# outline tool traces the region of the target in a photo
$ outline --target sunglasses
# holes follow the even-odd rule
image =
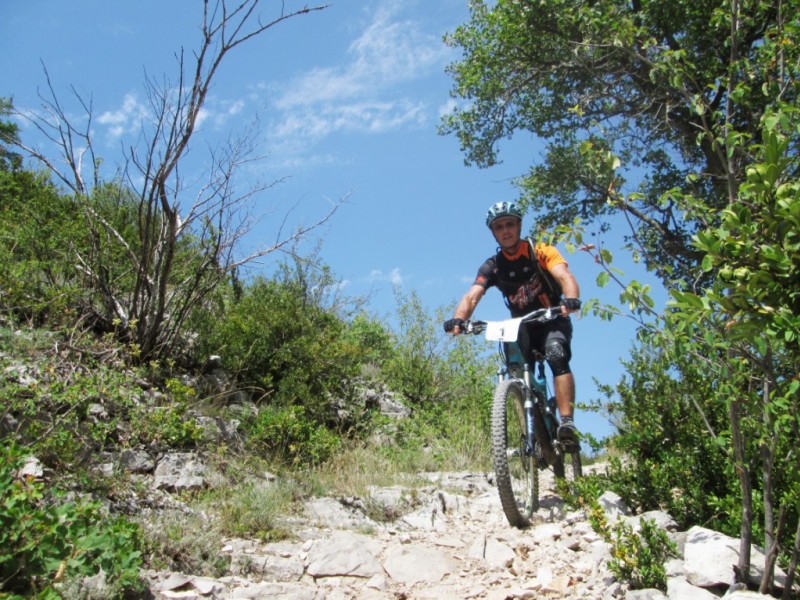
[[[508,221],[502,221],[494,223],[491,225],[492,231],[499,232],[505,229],[513,229],[518,227],[519,223],[515,220],[510,220]]]

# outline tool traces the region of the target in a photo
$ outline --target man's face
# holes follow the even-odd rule
[[[501,217],[494,221],[491,225],[492,232],[497,242],[503,250],[510,252],[515,251],[520,240],[521,228],[521,221],[513,217]]]

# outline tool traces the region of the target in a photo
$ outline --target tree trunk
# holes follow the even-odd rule
[[[771,385],[769,379],[765,378],[763,386],[762,401],[763,419],[765,435],[760,447],[762,462],[764,525],[764,547],[767,552],[764,574],[759,589],[760,593],[764,594],[771,593],[774,579],[774,567],[778,551],[778,539],[779,531],[775,530],[774,509],[774,489],[773,478],[774,458],[777,442],[775,436],[770,437],[769,433],[774,430],[772,417],[769,406]],[[770,360],[766,360],[767,365]]]
[[[794,545],[788,570],[787,571],[787,578],[782,596],[782,600],[790,600],[792,595],[792,590],[795,572],[797,571],[800,560],[800,520],[799,518],[794,541]]]
[[[753,518],[752,497],[752,488],[750,480],[750,471],[747,465],[743,435],[741,429],[741,401],[736,398],[732,398],[729,405],[729,415],[731,427],[733,448],[735,460],[734,465],[739,479],[742,496],[742,521],[740,533],[740,546],[738,563],[734,568],[734,584],[741,583],[747,583],[749,573],[752,536],[752,522]]]

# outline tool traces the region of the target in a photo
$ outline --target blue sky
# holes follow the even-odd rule
[[[517,196],[511,180],[542,157],[542,144],[523,134],[501,146],[502,165],[485,170],[465,166],[456,139],[435,133],[441,116],[452,107],[450,79],[443,69],[458,56],[442,43],[442,36],[468,20],[467,0],[334,0],[325,10],[292,18],[227,56],[208,99],[189,164],[195,176],[202,177],[205,147],[259,125],[258,152],[266,158],[248,176],[271,182],[287,178],[257,200],[254,211],[265,216],[246,241],[254,247],[274,237],[278,217],[290,210],[290,225],[312,222],[325,214],[333,201],[347,199],[329,224],[314,234],[307,245],[322,241],[322,255],[349,295],[370,294],[370,312],[390,319],[395,306],[393,287],[416,292],[428,307],[452,306],[466,290],[478,267],[496,248],[483,220],[489,204]],[[6,3],[0,23],[0,96],[12,96],[17,109],[36,110],[42,107],[36,92],[46,93],[45,65],[55,90],[71,115],[81,115],[70,88],[93,100],[95,144],[109,166],[120,160],[120,144],[133,144],[148,110],[144,78],[177,81],[176,53],[198,47],[201,3],[188,0],[139,0],[133,2],[34,0]],[[575,322],[574,361],[579,399],[597,397],[592,377],[609,384],[621,377],[620,359],[627,355],[633,336],[633,325],[620,318],[609,324],[587,316]],[[617,292],[596,288],[597,269],[587,254],[565,256],[581,285],[583,299],[597,296],[613,302]],[[476,312],[477,318],[504,319],[506,312],[497,292],[491,291]],[[595,417],[579,413],[579,426],[597,436],[608,435],[610,427]],[[619,256],[618,265],[629,275],[644,278],[642,271]],[[616,251],[620,241],[611,237],[599,241]],[[23,128],[22,139],[33,142],[34,131]],[[271,0],[264,3],[266,12],[281,3]],[[286,0],[288,10],[303,4]],[[527,216],[524,225],[529,228],[535,215]]]

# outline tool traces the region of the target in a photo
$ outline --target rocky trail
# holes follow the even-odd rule
[[[610,548],[591,527],[582,511],[570,511],[556,494],[551,473],[541,473],[542,505],[531,528],[517,530],[507,524],[490,475],[475,473],[427,473],[430,485],[411,491],[399,487],[374,489],[369,498],[316,498],[305,503],[303,514],[290,523],[295,539],[271,544],[239,539],[226,540],[220,552],[231,557],[230,575],[215,580],[184,573],[148,572],[152,596],[158,600],[182,598],[217,600],[274,598],[289,599],[471,599],[542,598],[702,600],[724,596],[739,542],[703,528],[677,533],[668,514],[656,513],[645,515],[656,520],[679,545],[682,557],[668,562],[668,594],[655,590],[631,590],[616,580],[608,566]],[[625,508],[613,494],[605,494],[600,501],[610,518],[626,518],[635,526],[639,517],[625,517]],[[370,518],[377,506],[385,514],[398,515],[390,523]],[[753,592],[739,591],[727,594],[726,598],[768,598]]]

